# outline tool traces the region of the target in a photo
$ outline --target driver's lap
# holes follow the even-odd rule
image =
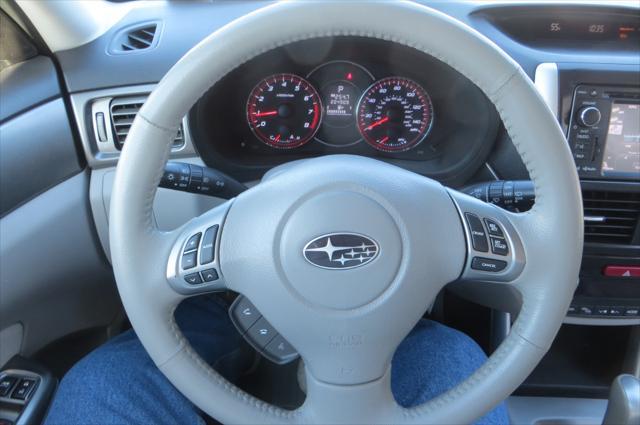
[[[165,424],[188,423],[205,423],[203,414],[172,385],[153,363],[134,332],[130,330],[114,338],[88,355],[74,366],[64,377],[45,421],[48,424],[76,424],[145,423]],[[394,396],[400,406],[409,407],[423,403],[453,387],[473,373],[486,359],[486,355],[474,341],[463,333],[430,320],[422,320],[399,346],[393,358],[391,382]],[[183,333],[200,356],[228,379],[235,380],[242,371],[239,362],[231,361],[243,341],[228,318],[226,302],[216,296],[202,296],[185,300],[176,310],[176,320]],[[478,421],[483,424],[508,424],[507,408],[502,404]]]

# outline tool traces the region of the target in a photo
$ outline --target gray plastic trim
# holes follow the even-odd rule
[[[72,94],[71,101],[75,118],[78,125],[82,145],[89,167],[98,168],[113,166],[117,163],[120,153],[115,144],[113,130],[111,123],[110,106],[112,100],[124,97],[140,96],[146,98],[156,85],[149,84],[92,91]],[[172,149],[171,157],[185,157],[197,155],[189,129],[188,117],[185,117],[182,122],[184,143],[180,146]],[[107,140],[102,142],[100,140],[96,123],[96,117],[98,113],[102,113],[105,119]]]
[[[603,420],[607,405],[607,400],[597,399],[575,398],[531,397],[519,397],[513,396],[507,399],[507,405],[511,424],[516,425],[549,425],[553,424],[572,425],[601,425]]]
[[[556,63],[542,63],[536,67],[534,82],[536,88],[544,100],[556,117],[559,115],[559,93],[558,68]]]
[[[568,324],[580,325],[599,326],[629,326],[640,325],[640,318],[608,318],[596,317],[592,318],[584,317],[579,317],[567,316],[563,321],[563,323]]]

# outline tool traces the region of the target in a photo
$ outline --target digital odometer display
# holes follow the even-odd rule
[[[417,83],[409,79],[397,77],[390,77],[375,82],[363,95],[358,106],[358,129],[367,143],[376,149],[386,152],[400,152],[413,148],[424,140],[432,125],[433,115],[431,100],[425,90]]]
[[[602,166],[602,175],[611,177],[634,178],[640,181],[640,104],[634,103],[628,103],[614,102],[612,105],[608,130],[604,152]]]

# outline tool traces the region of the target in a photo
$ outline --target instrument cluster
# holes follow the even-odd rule
[[[331,154],[349,154],[373,157],[446,182],[461,181],[471,176],[483,164],[495,141],[500,122],[494,107],[474,84],[446,64],[418,50],[392,42],[363,37],[344,36],[319,38],[295,42],[258,55],[229,73],[204,94],[190,112],[188,129],[198,152],[206,164],[242,180],[259,178],[272,167],[290,161]]]
[[[368,69],[349,61],[332,61],[315,68],[305,78],[289,73],[272,74],[258,82],[249,95],[246,108],[247,123],[257,138],[269,147],[280,149],[295,149],[313,140],[334,147],[350,146],[364,141],[375,149],[384,152],[401,152],[414,148],[425,140],[433,123],[433,107],[429,95],[421,85],[406,77],[387,77],[376,81]]]

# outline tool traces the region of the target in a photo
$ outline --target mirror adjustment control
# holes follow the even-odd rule
[[[469,213],[464,213],[469,227],[473,249],[477,251],[482,252],[488,252],[489,249],[487,240],[487,236],[481,221],[476,215]]]
[[[17,378],[12,376],[4,376],[0,381],[0,397],[6,397],[9,393],[13,387],[17,380]]]
[[[22,378],[16,387],[13,391],[11,397],[12,399],[21,400],[26,400],[29,395],[35,387],[37,383],[37,380],[33,378]]]
[[[488,272],[499,272],[505,269],[507,265],[507,262],[488,258],[478,257],[474,257],[472,260],[471,268],[475,270],[483,271]]]

